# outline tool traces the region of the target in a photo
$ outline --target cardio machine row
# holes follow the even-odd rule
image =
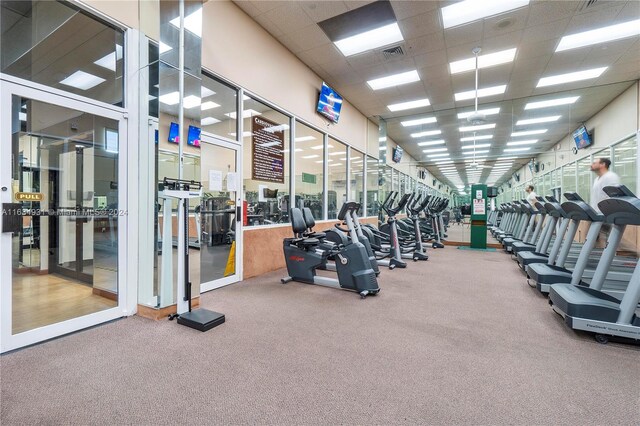
[[[526,275],[528,284],[544,295],[548,295],[550,304],[555,312],[562,316],[569,327],[594,333],[597,341],[605,343],[613,336],[632,340],[640,344],[640,319],[638,307],[640,300],[640,269],[637,256],[620,255],[619,251],[626,226],[640,226],[640,200],[623,184],[603,188],[609,198],[599,202],[597,211],[574,192],[564,193],[566,201],[561,203],[552,196],[538,197],[533,205],[526,200],[516,200],[501,205],[488,219],[493,225],[489,229]],[[583,243],[576,242],[576,236],[581,225],[588,229]],[[604,248],[596,248],[598,239],[603,237],[603,229],[609,229]]]
[[[315,220],[309,208],[292,208],[289,213],[294,236],[283,240],[283,248],[288,275],[280,281],[284,284],[293,281],[342,289],[357,292],[362,297],[379,294],[378,278],[381,265],[391,270],[408,267],[404,259],[411,259],[415,262],[429,260],[424,244],[432,241],[432,247],[441,249],[445,229],[441,214],[446,208],[448,201],[437,197],[415,193],[404,195],[395,203],[399,193],[392,191],[380,206],[387,216],[386,222],[380,221],[378,227],[361,223],[358,215],[362,206],[356,202],[345,202],[336,218],[340,221],[335,226],[322,232],[315,232]],[[318,270],[337,272],[337,278],[317,274]],[[396,217],[402,211],[406,211],[407,217],[400,219]]]

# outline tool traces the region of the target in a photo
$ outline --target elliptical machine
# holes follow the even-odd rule
[[[354,241],[344,246],[337,246],[332,249],[321,247],[319,238],[304,237],[304,234],[308,228],[301,210],[293,207],[290,211],[291,224],[294,234],[294,238],[285,238],[283,244],[285,259],[289,276],[281,279],[282,284],[295,281],[358,292],[363,299],[368,295],[375,295],[380,291],[374,270],[372,269],[364,244]],[[316,276],[316,270],[326,263],[327,259],[330,255],[334,255],[338,279]],[[353,208],[354,203],[344,203],[337,217],[341,220],[347,220],[348,211]]]

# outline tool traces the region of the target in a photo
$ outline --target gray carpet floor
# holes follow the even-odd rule
[[[431,260],[398,271],[382,271],[380,296],[361,300],[356,294],[298,283],[280,284],[281,270],[203,295],[203,306],[226,313],[227,323],[204,334],[167,321],[154,322],[138,317],[128,318],[1,356],[1,424],[6,425],[49,424],[465,424],[636,424],[640,424],[640,348],[621,344],[599,345],[590,335],[573,333],[551,310],[545,298],[528,287],[522,274],[505,253],[472,252],[448,248],[430,252]]]

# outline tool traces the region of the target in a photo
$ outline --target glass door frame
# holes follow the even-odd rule
[[[235,274],[225,277],[210,281],[203,282],[201,277],[200,292],[203,293],[209,291],[241,281],[243,276],[243,219],[239,220],[235,217],[236,222],[235,239]],[[222,139],[212,134],[203,131],[201,135],[201,144],[207,144],[228,149],[235,151],[236,159],[236,174],[238,178],[236,181],[237,186],[236,195],[236,208],[240,206],[242,214],[244,214],[243,203],[243,190],[242,186],[243,166],[243,148],[241,144]]]
[[[116,319],[128,315],[135,311],[136,300],[131,300],[129,288],[136,285],[127,279],[128,269],[128,252],[131,248],[127,240],[128,232],[138,232],[130,228],[137,223],[126,214],[119,214],[118,219],[118,270],[117,274],[118,296],[118,306],[97,312],[33,329],[17,334],[12,334],[12,283],[13,279],[12,256],[12,234],[0,232],[0,353],[30,345]],[[118,172],[119,190],[118,199],[119,211],[128,212],[128,155],[129,147],[127,143],[128,127],[126,110],[98,102],[33,83],[25,84],[20,80],[0,73],[0,142],[0,203],[12,203],[11,181],[12,167],[11,163],[12,153],[11,139],[12,123],[12,95],[80,111],[118,121],[119,143]]]

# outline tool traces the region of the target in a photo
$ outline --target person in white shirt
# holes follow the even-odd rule
[[[535,204],[537,200],[537,195],[534,191],[534,186],[532,185],[528,185],[525,190],[528,194],[526,198],[529,203],[533,206],[535,207]]]
[[[600,159],[595,159],[591,165],[591,169],[597,176],[594,181],[591,193],[590,204],[597,212],[601,212],[598,206],[598,203],[610,197],[604,192],[603,187],[620,184],[620,179],[617,174],[609,170],[611,163],[610,159],[606,158],[598,158]],[[612,226],[604,223],[598,236],[598,247],[602,248],[605,246]]]
[[[610,159],[606,158],[598,158],[600,159],[595,159],[591,165],[591,171],[595,172],[597,176],[594,181],[590,199],[590,205],[599,212],[598,203],[608,198],[608,195],[604,192],[603,187],[620,184],[620,179],[617,174],[609,170],[611,163]]]

